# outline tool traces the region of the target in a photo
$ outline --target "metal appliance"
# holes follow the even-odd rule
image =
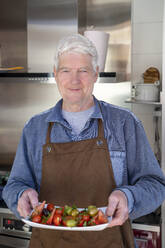
[[[30,240],[31,234],[31,227],[26,224],[20,220],[17,219],[8,208],[1,208],[0,206],[0,247],[3,248],[15,247],[16,248],[28,248]]]
[[[14,215],[7,207],[5,203],[2,198],[2,191],[5,184],[6,184],[9,173],[8,171],[0,171],[0,248],[8,248],[12,247],[19,248],[26,248],[28,247],[31,235],[31,227],[26,224],[20,220],[17,219]]]

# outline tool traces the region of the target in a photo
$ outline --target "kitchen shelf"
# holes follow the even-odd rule
[[[125,103],[142,104],[146,104],[151,105],[161,106],[163,104],[160,102],[146,101],[142,101],[129,98],[125,100]]]

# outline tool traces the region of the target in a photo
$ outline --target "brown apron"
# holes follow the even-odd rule
[[[75,204],[78,207],[86,207],[90,205],[95,205],[98,207],[107,206],[109,195],[116,186],[115,182],[106,139],[104,137],[104,133],[102,121],[100,118],[98,124],[98,137],[86,140],[64,143],[50,143],[50,136],[53,123],[49,124],[46,143],[43,147],[43,153],[42,176],[41,188],[39,197],[40,201],[46,200],[49,203],[53,203],[58,206],[71,205]],[[30,248],[94,248],[134,248],[134,241],[133,234],[129,220],[127,220],[123,226],[118,226],[106,229],[102,231],[68,231],[50,230],[35,228],[33,230],[30,244]]]

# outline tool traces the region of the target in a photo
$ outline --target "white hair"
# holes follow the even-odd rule
[[[56,69],[58,69],[59,61],[59,57],[62,53],[66,52],[71,53],[77,53],[88,54],[91,56],[93,69],[96,73],[96,69],[98,65],[98,54],[95,45],[86,37],[82,35],[78,34],[75,34],[68,36],[60,40],[58,45],[57,48],[55,56],[55,65]]]

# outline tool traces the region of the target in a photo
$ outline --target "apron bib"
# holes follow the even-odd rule
[[[114,177],[107,144],[104,134],[102,120],[98,119],[98,137],[86,140],[64,143],[51,143],[50,138],[51,130],[54,123],[49,123],[47,134],[46,143],[43,147],[42,174],[42,178],[39,199],[41,201],[45,200],[49,203],[53,203],[58,206],[71,205],[75,205],[78,207],[84,208],[90,205],[95,205],[99,207],[107,206],[108,202],[108,198],[112,190],[116,188]],[[113,248],[134,248],[134,240],[130,222],[128,220],[121,226],[117,226],[112,228],[108,228],[102,231],[73,231],[46,230],[46,229],[33,228],[32,237],[30,243],[30,248]]]

